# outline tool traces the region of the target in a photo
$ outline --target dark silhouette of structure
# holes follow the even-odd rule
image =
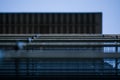
[[[86,78],[86,76],[88,76],[87,78],[91,78],[90,74],[91,75],[97,75],[92,77],[101,78],[98,76],[108,76],[112,78],[116,77],[116,78],[120,75],[118,67],[120,55],[120,35],[116,35],[102,34],[102,13],[100,12],[97,13],[0,13],[0,47],[2,54],[4,54],[1,59],[4,59],[4,64],[2,60],[1,62],[3,67],[0,66],[0,77],[5,76],[12,77],[10,76],[21,77],[26,77],[30,79],[41,77],[55,78],[57,77],[61,79],[64,79],[64,77],[78,78]],[[114,59],[115,61],[115,67],[114,67],[110,64],[104,61],[104,59]],[[113,52],[109,49],[114,48]],[[105,49],[106,48],[109,50],[105,51]],[[113,53],[111,54],[105,54],[107,53]],[[20,43],[17,44],[18,40]],[[17,47],[17,51],[15,51],[16,49]]]
[[[35,33],[42,34],[96,34],[101,34],[102,32],[102,13],[0,13],[0,33],[3,34],[37,34]]]

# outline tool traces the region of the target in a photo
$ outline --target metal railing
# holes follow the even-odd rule
[[[56,75],[89,75],[95,74],[98,75],[120,75],[120,68],[119,70],[120,62],[120,35],[104,34],[106,35],[98,34],[82,34],[84,35],[76,34],[38,34],[35,38],[36,34],[8,34],[0,34],[0,50],[1,48],[0,55],[0,75],[37,75],[49,75],[47,74]],[[113,59],[115,62],[115,67],[114,67],[109,63],[105,62],[105,59]],[[23,42],[24,44],[22,49],[17,49],[16,51],[16,47],[18,47],[17,41]],[[32,37],[32,41],[30,43],[27,39],[31,37]],[[110,50],[112,48],[115,50]],[[89,63],[84,63],[87,61]],[[12,66],[11,67],[11,68],[8,67]]]

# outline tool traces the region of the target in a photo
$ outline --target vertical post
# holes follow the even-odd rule
[[[116,75],[118,75],[118,59],[116,57],[115,62],[115,67]]]
[[[115,67],[116,75],[118,75],[118,59],[116,57],[115,62]],[[117,42],[116,40],[115,52],[116,53],[118,53],[118,49]],[[116,36],[116,39],[118,39],[118,36]]]

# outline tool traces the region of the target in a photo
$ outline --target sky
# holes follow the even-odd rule
[[[103,34],[120,34],[120,0],[0,0],[0,12],[102,12],[103,14],[103,20],[102,18],[103,25],[102,23],[103,30]]]

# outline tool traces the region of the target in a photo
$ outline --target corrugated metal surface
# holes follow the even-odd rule
[[[102,32],[102,13],[0,13],[0,34],[24,34],[33,33],[31,34],[38,33],[45,34],[50,33],[54,34],[55,33],[61,34],[63,33],[67,34],[72,33],[81,34],[85,33],[90,34],[96,34],[94,33],[101,34]]]

